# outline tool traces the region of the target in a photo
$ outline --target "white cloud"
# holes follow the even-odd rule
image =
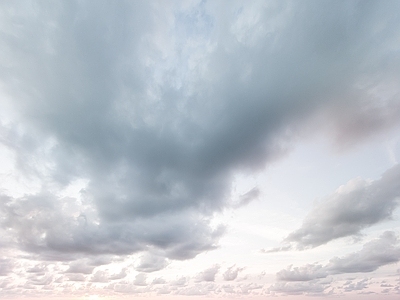
[[[140,273],[135,276],[135,280],[133,282],[134,285],[141,286],[147,286],[147,275],[144,273]]]
[[[215,277],[219,271],[220,267],[219,265],[215,265],[203,271],[196,276],[196,281],[199,282],[205,281],[206,282],[213,282],[215,281]]]
[[[237,267],[235,265],[230,267],[223,273],[223,276],[224,280],[228,281],[232,281],[236,279],[239,273],[240,272],[244,269],[243,268]]]
[[[391,231],[387,231],[378,239],[372,241],[364,245],[360,251],[348,255],[342,258],[333,258],[327,266],[328,270],[333,273],[345,273],[368,272],[374,271],[384,265],[396,263],[400,260],[400,247],[398,246],[399,240],[396,234]]]
[[[361,230],[385,220],[390,220],[395,209],[399,205],[400,189],[400,165],[396,165],[385,172],[380,179],[373,181],[367,181],[358,178],[350,181],[345,185],[338,188],[336,192],[332,194],[315,206],[305,219],[302,226],[298,229],[291,233],[285,238],[284,242],[293,244],[299,250],[316,247],[338,238],[360,234]],[[267,252],[285,251],[293,248],[290,245],[266,251]]]
[[[329,273],[327,271],[322,265],[318,264],[308,264],[301,267],[295,267],[293,268],[291,264],[287,269],[280,270],[277,274],[277,279],[283,281],[309,281],[314,279],[323,278],[327,277]]]

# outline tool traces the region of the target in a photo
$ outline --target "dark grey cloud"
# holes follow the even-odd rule
[[[197,214],[188,212],[172,215],[166,214],[129,223],[115,223],[105,226],[96,222],[97,220],[85,215],[76,204],[76,200],[59,198],[49,195],[40,194],[16,199],[6,196],[0,210],[3,214],[2,225],[6,230],[6,236],[11,236],[14,240],[23,250],[33,253],[40,253],[43,258],[50,260],[73,260],[84,254],[102,255],[107,254],[116,254],[120,255],[145,250],[148,243],[162,250],[159,255],[163,255],[178,260],[191,258],[204,251],[214,249],[217,240],[224,231],[221,226],[213,229],[208,226],[208,220],[201,219]],[[149,271],[166,266],[165,257],[152,254],[155,260],[151,266],[148,253],[142,259],[138,268]],[[106,264],[110,262],[107,258],[103,261],[92,262],[96,264]]]
[[[390,220],[395,209],[399,205],[400,193],[400,165],[396,165],[385,172],[380,179],[373,181],[369,181],[358,178],[351,180],[347,184],[340,187],[332,194],[315,206],[305,219],[301,227],[288,235],[283,242],[290,243],[299,250],[316,247],[338,238],[360,234],[362,230],[373,225],[385,220]],[[273,249],[265,252],[287,251],[294,248],[290,245]]]
[[[281,270],[277,274],[277,279],[280,281],[289,282],[314,281],[314,282],[332,275],[352,273],[365,273],[372,272],[383,266],[396,263],[400,261],[400,249],[398,236],[392,231],[385,231],[380,237],[365,244],[361,250],[347,255],[341,258],[337,257],[331,259],[327,265],[317,264],[310,264],[300,267],[294,267],[290,266],[286,269]],[[351,284],[351,288],[355,289],[355,286]]]
[[[316,128],[322,128],[342,146],[393,126],[400,120],[400,104],[395,84],[382,100],[372,91],[399,79],[399,58],[397,52],[399,2],[334,1],[274,2],[262,8],[256,25],[266,30],[257,31],[238,23],[238,15],[244,4],[238,1],[228,10],[220,8],[221,3],[199,3],[184,13],[171,4],[163,13],[174,19],[173,27],[165,18],[157,18],[156,8],[148,2],[69,1],[64,3],[26,1],[15,4],[8,2],[2,3],[2,24],[0,36],[0,79],[9,103],[4,106],[12,119],[2,125],[2,142],[14,152],[18,169],[14,172],[37,180],[41,191],[19,197],[5,194],[1,201],[2,227],[9,230],[7,236],[14,246],[47,259],[72,260],[82,255],[127,254],[158,249],[169,259],[189,259],[204,251],[215,249],[224,231],[211,225],[212,214],[236,205],[228,198],[234,172],[255,172],[289,152],[297,140]],[[390,185],[397,175],[388,174],[365,190],[386,200],[382,208],[369,205],[378,209],[376,218],[367,212],[345,217],[347,224],[328,235],[330,239],[359,232],[364,227],[389,217],[395,205],[390,198],[397,190],[377,191],[378,185]],[[322,235],[305,224],[304,231],[295,232],[288,239],[303,247],[314,246],[328,241],[323,236],[326,223],[322,223]],[[86,179],[88,183],[79,200],[61,197],[56,193],[78,179]],[[257,197],[257,189],[241,198],[244,204]],[[364,189],[360,190],[351,195],[362,198]],[[331,222],[338,225],[341,218],[333,216]],[[161,40],[156,37],[171,35],[175,38]],[[197,51],[188,40],[199,42]]]

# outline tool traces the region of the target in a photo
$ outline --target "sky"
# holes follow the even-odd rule
[[[52,1],[4,0],[0,7],[0,299],[131,299],[135,298],[185,300],[224,299],[337,299],[354,300],[399,299],[400,286],[400,1],[316,1],[196,1]]]

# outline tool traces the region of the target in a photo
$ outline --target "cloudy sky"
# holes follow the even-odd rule
[[[291,300],[336,298],[349,299],[399,299],[400,288],[400,1],[185,1],[17,1],[5,0],[0,3],[0,295],[4,299],[131,299],[136,296],[151,299],[256,299],[281,298]]]

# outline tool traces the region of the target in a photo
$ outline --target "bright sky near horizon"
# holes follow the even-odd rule
[[[297,1],[51,1],[5,0],[0,6],[0,299],[130,299],[134,297],[175,300],[286,298],[290,300],[342,298],[346,300],[398,299],[400,291],[400,1],[311,0]]]

